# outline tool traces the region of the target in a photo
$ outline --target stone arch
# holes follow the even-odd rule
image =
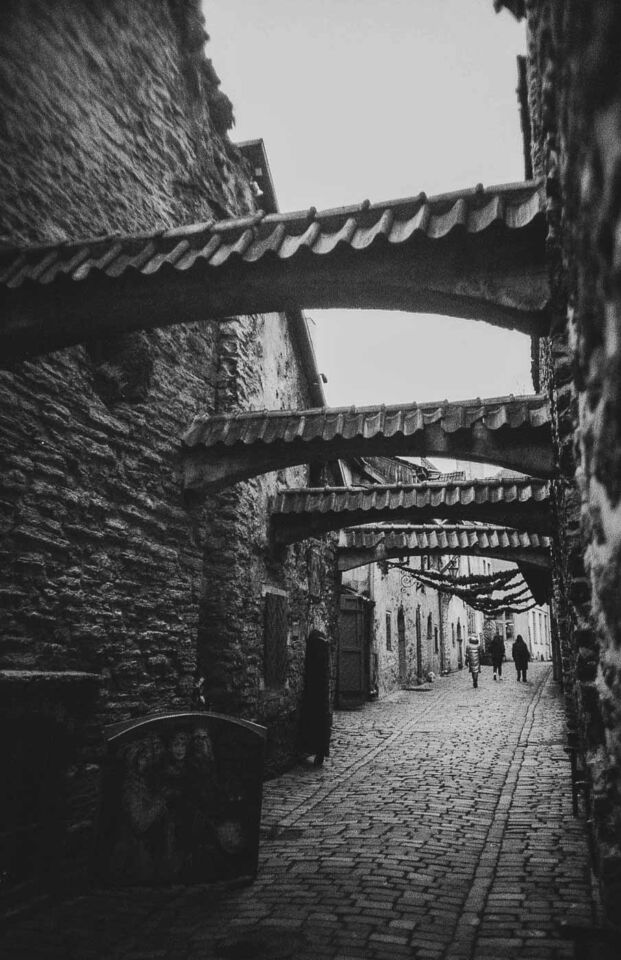
[[[480,320],[529,334],[546,335],[548,328],[549,281],[545,257],[545,188],[540,181],[458,191],[429,198],[424,196],[349,207],[318,213],[314,208],[298,214],[258,213],[238,219],[188,225],[140,236],[116,236],[69,244],[5,251],[0,258],[0,356],[5,364],[92,339],[138,330],[255,313],[284,312],[306,308],[377,308],[441,314]]]

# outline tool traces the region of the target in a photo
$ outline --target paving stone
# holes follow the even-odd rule
[[[252,886],[211,896],[209,888],[94,893],[41,910],[27,921],[16,921],[0,937],[1,960],[263,960],[288,956],[301,960],[392,960],[397,957],[462,960],[519,956],[525,960],[556,960],[574,955],[573,931],[594,928],[597,914],[583,823],[572,817],[569,766],[561,750],[565,726],[562,696],[551,680],[549,664],[534,664],[529,688],[482,685],[480,698],[466,702],[459,674],[439,679],[423,699],[400,692],[355,711],[335,713],[332,751],[319,776],[313,767],[297,768],[264,785],[263,834],[258,875]],[[487,732],[471,747],[463,737],[465,719]]]

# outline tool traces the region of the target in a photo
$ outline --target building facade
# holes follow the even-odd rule
[[[294,757],[307,632],[318,626],[336,643],[337,583],[332,537],[320,538],[275,551],[268,538],[268,503],[277,486],[308,484],[309,467],[297,467],[241,484],[208,498],[185,495],[179,478],[180,440],[197,415],[267,406],[302,408],[325,402],[302,314],[238,317],[219,324],[205,320],[165,329],[95,339],[0,372],[0,434],[2,531],[0,689],[3,753],[10,773],[3,796],[2,871],[11,887],[58,870],[58,862],[83,863],[97,810],[104,731],[113,722],[198,706],[257,721],[268,728],[267,771],[279,769]],[[0,150],[0,233],[4,249],[35,244],[62,244],[117,235],[177,229],[182,243],[184,225],[252,214],[274,200],[261,143],[236,147],[230,139],[232,108],[204,51],[206,36],[198,2],[99,2],[54,6],[35,0],[6,8],[0,40],[2,143]],[[98,265],[110,304],[115,300],[115,276],[109,257]]]

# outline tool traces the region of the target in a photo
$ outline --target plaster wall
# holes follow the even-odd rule
[[[343,573],[343,582],[360,593],[365,592],[375,604],[372,623],[372,653],[376,654],[378,665],[378,684],[380,696],[391,692],[403,685],[415,685],[419,680],[424,681],[431,671],[439,677],[443,671],[451,672],[460,668],[468,632],[468,625],[473,623],[473,612],[461,600],[441,594],[412,580],[405,571],[381,564],[372,564]],[[403,671],[399,656],[399,610],[403,610],[403,623],[405,630],[405,670]],[[420,624],[420,647],[422,655],[420,664],[417,655],[417,624]],[[410,558],[411,569],[420,569],[420,558]],[[390,646],[387,642],[387,615],[390,616]],[[460,633],[462,640],[462,655],[458,639]]]

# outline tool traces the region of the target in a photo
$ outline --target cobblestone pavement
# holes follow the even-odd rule
[[[440,679],[427,690],[403,691],[356,711],[335,714],[332,756],[321,770],[303,765],[265,785],[260,866],[255,884],[233,890],[199,888],[88,894],[12,924],[0,939],[0,956],[6,960],[329,960],[416,958],[459,960],[516,956],[524,960],[603,956],[588,946],[598,920],[583,821],[572,817],[568,756],[564,751],[564,707],[549,665],[536,663],[529,672],[529,684],[518,684],[511,668],[502,683],[492,683],[491,668],[485,668],[477,691],[464,672]]]

